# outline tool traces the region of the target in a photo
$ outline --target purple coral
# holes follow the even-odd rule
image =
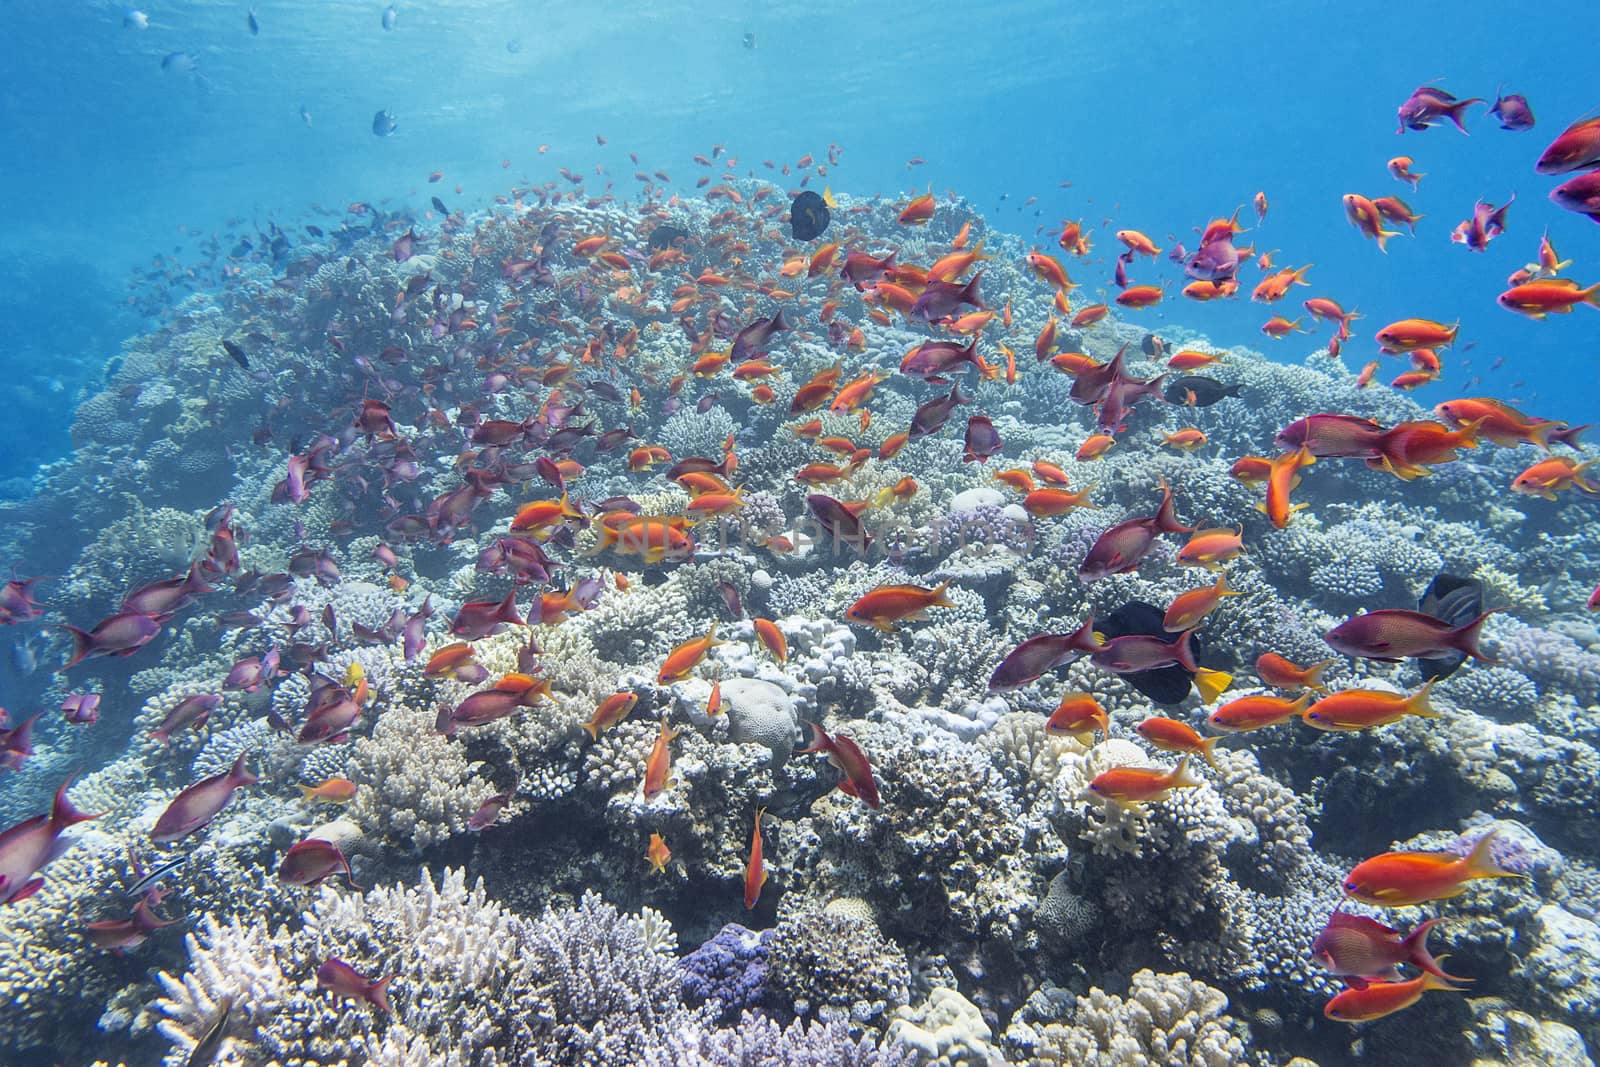
[[[953,513],[932,523],[928,531],[928,548],[932,554],[942,556],[968,545],[999,545],[1019,554],[1027,554],[1031,549],[1034,537],[1032,525],[1008,515],[1004,506],[999,504],[981,504],[974,507]]]
[[[757,932],[735,923],[729,923],[714,937],[678,961],[681,995],[691,1006],[704,1004],[718,1012],[720,1021],[730,1021],[746,1010],[762,1007],[766,998],[767,957],[772,931]]]

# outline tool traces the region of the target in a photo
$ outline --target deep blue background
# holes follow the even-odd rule
[[[394,32],[381,29],[382,2],[261,0],[259,37],[246,31],[246,3],[151,3],[147,31],[123,28],[123,5],[23,0],[0,5],[0,206],[0,360],[11,417],[0,422],[0,480],[65,450],[72,401],[140,321],[124,302],[129,271],[160,254],[199,264],[209,235],[312,220],[355,199],[425,207],[431,193],[470,208],[516,183],[603,165],[622,191],[634,189],[629,151],[688,186],[701,171],[688,158],[721,141],[746,165],[845,148],[832,186],[858,194],[954,189],[988,212],[994,224],[1052,241],[1063,215],[1079,216],[1095,230],[1098,262],[1071,270],[1090,292],[1109,281],[1110,229],[1135,226],[1164,243],[1266,191],[1272,206],[1265,224],[1245,238],[1291,265],[1315,263],[1305,295],[1331,295],[1366,315],[1345,357],[1353,368],[1372,357],[1371,331],[1395,317],[1461,319],[1463,350],[1448,359],[1449,378],[1419,397],[1491,393],[1571,421],[1600,419],[1595,370],[1600,310],[1532,323],[1493,304],[1507,274],[1532,258],[1545,227],[1581,282],[1600,280],[1600,226],[1555,208],[1530,164],[1555,132],[1600,103],[1588,71],[1595,35],[1566,11],[1520,16],[1501,3],[1275,4],[846,3],[586,4],[467,0],[402,2]],[[1436,79],[1459,95],[1494,95],[1498,82],[1529,96],[1540,123],[1532,133],[1503,133],[1475,107],[1466,137],[1447,127],[1395,136],[1395,109],[1417,83]],[[1318,343],[1302,338],[1270,343],[1255,331],[1272,311],[1246,302],[1200,306],[1176,299],[1177,269],[1139,264],[1135,281],[1170,281],[1173,300],[1142,314],[1298,360]],[[1386,257],[1345,223],[1340,196],[1402,194],[1425,216],[1416,239],[1395,238]],[[1447,241],[1478,196],[1498,203],[1516,191],[1509,232],[1482,256]],[[1385,174],[1385,160],[1404,152],[1428,175],[1415,197]],[[387,106],[400,122],[392,138],[371,135],[372,113]],[[163,72],[161,57],[182,49],[197,58],[194,73]]]

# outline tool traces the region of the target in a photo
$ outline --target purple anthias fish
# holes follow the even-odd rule
[[[1078,569],[1079,581],[1086,583],[1111,575],[1124,573],[1136,569],[1151,549],[1157,536],[1162,533],[1192,533],[1193,529],[1182,524],[1176,519],[1170,487],[1163,482],[1163,500],[1155,516],[1128,520],[1103,532],[1091,547]]]
[[[965,284],[950,282],[930,281],[915,301],[910,312],[910,317],[919,321],[932,322],[950,317],[965,303],[981,310],[985,308],[979,290],[979,285],[983,272],[979,271]]]
[[[349,691],[339,686],[329,685],[313,697],[313,702],[306,720],[296,738],[300,744],[323,743],[336,743],[347,738],[349,729],[361,714],[361,708],[352,697]]]
[[[858,291],[863,290],[869,285],[882,280],[886,273],[892,266],[897,253],[892,251],[881,259],[875,259],[866,253],[858,252],[848,253],[840,275],[853,284]]]
[[[517,612],[515,601],[516,590],[512,589],[500,602],[487,599],[464,602],[452,621],[451,632],[456,636],[471,641],[501,633],[513,626],[523,626],[527,623]]]
[[[91,943],[98,948],[120,952],[135,948],[144,943],[153,932],[181,922],[182,918],[163,920],[152,911],[150,907],[159,902],[158,892],[152,892],[136,905],[131,916],[123,919],[92,922],[85,925],[85,930]]]
[[[408,229],[407,233],[396,239],[392,246],[392,254],[395,262],[400,263],[409,260],[415,253],[419,238],[412,229]]]
[[[1326,633],[1325,640],[1335,650],[1355,657],[1390,661],[1433,656],[1454,651],[1485,661],[1492,662],[1478,647],[1481,629],[1487,619],[1499,609],[1491,609],[1458,627],[1426,613],[1405,609],[1385,609],[1352,617]]]
[[[50,813],[32,817],[0,833],[0,904],[15,902],[32,895],[42,887],[43,879],[34,876],[66,851],[71,842],[61,839],[61,834],[70,826],[99,817],[79,812],[65,796],[70,780],[57,790]]]
[[[519,784],[515,781],[510,788],[505,791],[486,798],[469,818],[467,826],[469,831],[480,832],[497,822],[504,810],[515,797]]]
[[[195,562],[186,575],[149,584],[127,595],[122,602],[122,612],[141,614],[157,618],[168,617],[194,601],[197,597],[211,593],[215,590],[203,577],[200,564]]]
[[[441,733],[452,734],[457,726],[476,727],[508,717],[521,708],[534,706],[547,692],[547,686],[539,683],[528,684],[525,678],[521,684],[511,684],[510,679],[503,679],[494,687],[471,694],[440,719]]]
[[[342,874],[350,886],[356,887],[347,859],[339,848],[331,842],[316,838],[308,838],[295,844],[285,853],[277,872],[279,880],[292,885],[315,886],[331,876]]]
[[[1061,634],[1043,634],[1025,640],[1004,657],[992,673],[989,682],[989,690],[1008,690],[1026,685],[1079,655],[1096,653],[1105,647],[1095,636],[1093,613],[1073,632]]]
[[[729,361],[736,364],[756,359],[767,350],[774,334],[793,329],[792,325],[785,321],[781,307],[776,314],[770,318],[757,319],[735,333],[729,352]]]
[[[136,612],[123,612],[105,619],[88,632],[68,625],[63,626],[74,638],[74,654],[60,670],[68,669],[90,656],[109,655],[128,656],[155,638],[161,631],[161,622],[151,616]]]
[[[1233,243],[1231,235],[1215,239],[1200,246],[1195,253],[1184,261],[1185,276],[1201,281],[1221,282],[1233,279],[1243,262],[1243,256]]]
[[[987,459],[1001,452],[1003,447],[1001,439],[988,416],[971,416],[968,421],[964,442],[963,462],[977,461],[985,464]]]
[[[222,688],[226,690],[241,690],[247,692],[255,692],[264,685],[270,685],[277,676],[281,658],[279,650],[275,646],[263,655],[246,657],[236,662],[225,677]]]
[[[977,354],[977,341],[975,339],[965,347],[953,342],[935,341],[924,342],[908,352],[900,364],[900,372],[908,376],[928,380],[941,379],[950,373],[979,368],[980,360]]]
[[[228,771],[202,780],[179,793],[160,816],[150,835],[153,842],[163,844],[179,840],[205,827],[227,806],[237,788],[255,783],[258,779],[244,767],[245,753],[240,753],[232,767]]]
[[[1491,203],[1480,201],[1476,203],[1472,217],[1458,224],[1451,236],[1452,242],[1465,244],[1471,251],[1484,252],[1494,238],[1505,232],[1506,215],[1515,198],[1514,192],[1505,204],[1497,208]]]
[[[1108,395],[1113,384],[1123,373],[1126,349],[1124,344],[1112,359],[1104,364],[1084,369],[1075,378],[1069,390],[1069,399],[1080,405],[1091,406],[1101,403]]]
[[[1277,434],[1274,442],[1284,450],[1306,449],[1312,456],[1320,458],[1353,458],[1366,459],[1380,456],[1380,446],[1387,431],[1373,420],[1345,414],[1318,414],[1305,417],[1292,423]]]
[[[1091,662],[1105,670],[1120,674],[1130,674],[1175,665],[1181,666],[1192,673],[1200,670],[1193,657],[1192,629],[1183,632],[1170,642],[1152,635],[1132,634],[1112,638],[1104,643],[1104,647],[1090,655]]]
[[[1497,89],[1497,99],[1488,112],[1500,120],[1502,130],[1519,131],[1532,128],[1535,124],[1535,119],[1526,97],[1520,94],[1504,94]]]
[[[40,603],[32,598],[32,587],[46,578],[37,577],[29,579],[13,579],[0,586],[0,625],[8,625],[30,620],[40,615]]]
[[[83,693],[81,694],[70,694],[64,698],[60,706],[67,722],[76,725],[91,725],[98,722],[101,693]]]
[[[205,724],[213,712],[221,703],[223,698],[218,694],[201,693],[188,696],[180,701],[151,734],[152,738],[158,740],[163,744],[169,744],[172,735],[186,728],[197,730]]]
[[[531,582],[548,583],[554,565],[537,542],[525,537],[505,537],[496,539],[478,555],[476,568],[489,573],[508,574],[519,585]]]
[[[407,662],[414,660],[421,652],[426,644],[426,622],[433,614],[430,595],[425,598],[423,606],[415,613],[408,617],[402,627],[403,651],[404,657]]]
[[[847,546],[864,556],[873,541],[873,536],[866,531],[859,518],[836,499],[825,494],[811,494],[807,496],[808,509],[831,541],[830,550],[835,551],[841,545]]]
[[[1593,221],[1600,222],[1600,170],[1592,170],[1576,176],[1554,189],[1550,194],[1550,199],[1564,209],[1586,215]]]
[[[1160,374],[1150,379],[1138,379],[1119,376],[1114,380],[1097,409],[1097,426],[1103,431],[1111,433],[1121,432],[1125,427],[1124,421],[1136,400],[1147,396],[1160,398],[1166,375]]]
[[[1461,132],[1466,133],[1461,116],[1467,106],[1485,101],[1481,98],[1457,99],[1454,95],[1438,87],[1425,85],[1417,88],[1398,109],[1399,127],[1396,133],[1402,133],[1408,129],[1416,131],[1424,130],[1442,119],[1449,119]]]
[[[0,773],[18,770],[27,759],[35,753],[32,744],[32,731],[40,714],[35,714],[10,730],[0,730]],[[0,714],[0,722],[5,717]],[[5,710],[0,707],[1,714]]]
[[[328,989],[338,996],[366,1001],[386,1014],[392,1014],[386,993],[389,985],[395,976],[390,976],[380,980],[370,981],[345,962],[336,958],[330,958],[319,967],[316,975],[318,987]]]
[[[1355,988],[1365,988],[1369,980],[1395,981],[1400,977],[1397,968],[1403,964],[1410,964],[1438,977],[1454,982],[1463,981],[1445,973],[1429,951],[1426,943],[1430,930],[1442,920],[1438,918],[1428,920],[1406,935],[1371,918],[1335,911],[1311,944],[1313,958],[1330,973],[1344,978],[1347,984]]]
[[[908,435],[913,439],[938,433],[948,421],[955,407],[959,404],[970,402],[972,398],[960,396],[958,382],[948,396],[938,397],[923,403],[915,410]]]
[[[728,580],[718,580],[717,585],[718,591],[730,616],[736,619],[741,619],[744,615],[742,600],[738,587]]]

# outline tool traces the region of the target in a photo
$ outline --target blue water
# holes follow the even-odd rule
[[[0,478],[26,476],[39,462],[65,453],[72,404],[125,337],[164,305],[159,290],[141,312],[127,305],[129,273],[159,256],[205,281],[239,234],[311,221],[356,199],[425,210],[430,194],[470,209],[517,184],[603,167],[620,192],[636,188],[629,152],[688,186],[692,155],[724,142],[745,169],[844,147],[831,184],[854,193],[955,190],[1002,228],[1033,234],[1051,251],[1062,217],[1080,218],[1098,234],[1095,261],[1073,266],[1074,281],[1109,288],[1113,229],[1131,225],[1165,245],[1266,191],[1267,222],[1244,238],[1288,265],[1315,264],[1303,295],[1330,295],[1365,315],[1345,358],[1353,370],[1372,357],[1371,330],[1396,317],[1462,320],[1461,346],[1421,401],[1490,393],[1573,423],[1600,418],[1595,391],[1566,388],[1600,341],[1600,313],[1527,321],[1493,304],[1509,273],[1532,258],[1545,228],[1580,280],[1593,280],[1596,226],[1546,200],[1553,181],[1533,174],[1530,163],[1555,132],[1600,102],[1575,74],[1592,59],[1592,39],[1563,16],[1513,17],[1502,4],[1465,4],[1256,4],[1225,19],[1201,4],[926,3],[892,11],[851,3],[638,4],[588,11],[578,5],[486,2],[402,3],[392,32],[382,29],[380,2],[258,2],[259,36],[248,33],[245,3],[150,4],[148,30],[124,28],[122,5],[34,1],[0,8],[0,137],[7,163],[0,171],[0,307],[8,336],[0,362],[15,390],[0,447]],[[1461,95],[1493,95],[1498,83],[1528,96],[1540,123],[1532,132],[1504,132],[1475,107],[1466,137],[1445,126],[1396,137],[1394,110],[1416,84],[1433,79]],[[1199,306],[1177,299],[1178,269],[1137,264],[1134,281],[1169,283],[1169,301],[1143,314],[1154,328],[1168,321],[1297,360],[1320,342],[1297,336],[1273,343],[1256,332],[1270,311],[1242,300]],[[1386,257],[1345,223],[1339,197],[1349,191],[1401,195],[1426,216],[1415,239],[1395,238]],[[1499,203],[1516,192],[1508,233],[1479,256],[1446,238],[1479,196]],[[1414,197],[1383,170],[1393,155],[1410,154],[1427,177]],[[389,139],[371,134],[372,113],[387,107],[400,123]],[[162,56],[181,51],[195,58],[192,72],[163,71]]]

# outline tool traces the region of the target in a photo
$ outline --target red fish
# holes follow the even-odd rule
[[[850,737],[840,734],[830,736],[815,723],[808,722],[813,734],[812,744],[802,751],[806,753],[826,752],[829,762],[844,773],[838,784],[841,791],[862,801],[875,811],[880,805],[879,791],[868,758]]]
[[[1369,979],[1396,980],[1400,979],[1399,964],[1410,964],[1447,981],[1463,981],[1444,972],[1427,948],[1427,937],[1432,928],[1442,920],[1435,918],[1422,923],[1407,936],[1373,919],[1335,910],[1312,943],[1312,955],[1329,973],[1343,977],[1353,988],[1363,988]]]
[[[1385,981],[1368,984],[1361,988],[1349,988],[1336,995],[1325,1007],[1324,1014],[1328,1018],[1351,1023],[1375,1020],[1412,1006],[1428,991],[1462,991],[1462,987],[1453,985],[1431,973],[1426,973],[1407,981]]]
[[[1097,538],[1078,569],[1079,580],[1086,583],[1109,575],[1126,573],[1136,568],[1153,547],[1156,537],[1162,533],[1192,533],[1194,528],[1183,525],[1176,517],[1170,487],[1162,481],[1163,499],[1155,516],[1129,520],[1108,529]]]
[[[1383,609],[1350,618],[1325,634],[1325,640],[1335,650],[1351,656],[1393,662],[1409,658],[1428,657],[1451,651],[1459,651],[1480,660],[1493,662],[1479,650],[1478,641],[1482,626],[1497,609],[1491,609],[1458,627],[1421,612],[1402,609]]]
[[[332,842],[316,838],[308,838],[295,844],[285,853],[277,872],[278,878],[287,884],[306,886],[315,886],[331,876],[342,873],[351,886],[355,887],[348,861],[339,848]]]
[[[366,1001],[386,1014],[392,1014],[387,997],[387,988],[396,976],[392,975],[381,980],[369,981],[348,964],[337,958],[330,958],[319,967],[316,973],[318,987],[328,989],[338,996]]]
[[[747,910],[753,910],[758,902],[759,896],[769,876],[764,864],[764,851],[760,825],[760,821],[765,812],[765,807],[756,812],[752,834],[750,851],[745,870],[744,883],[744,903]]]

